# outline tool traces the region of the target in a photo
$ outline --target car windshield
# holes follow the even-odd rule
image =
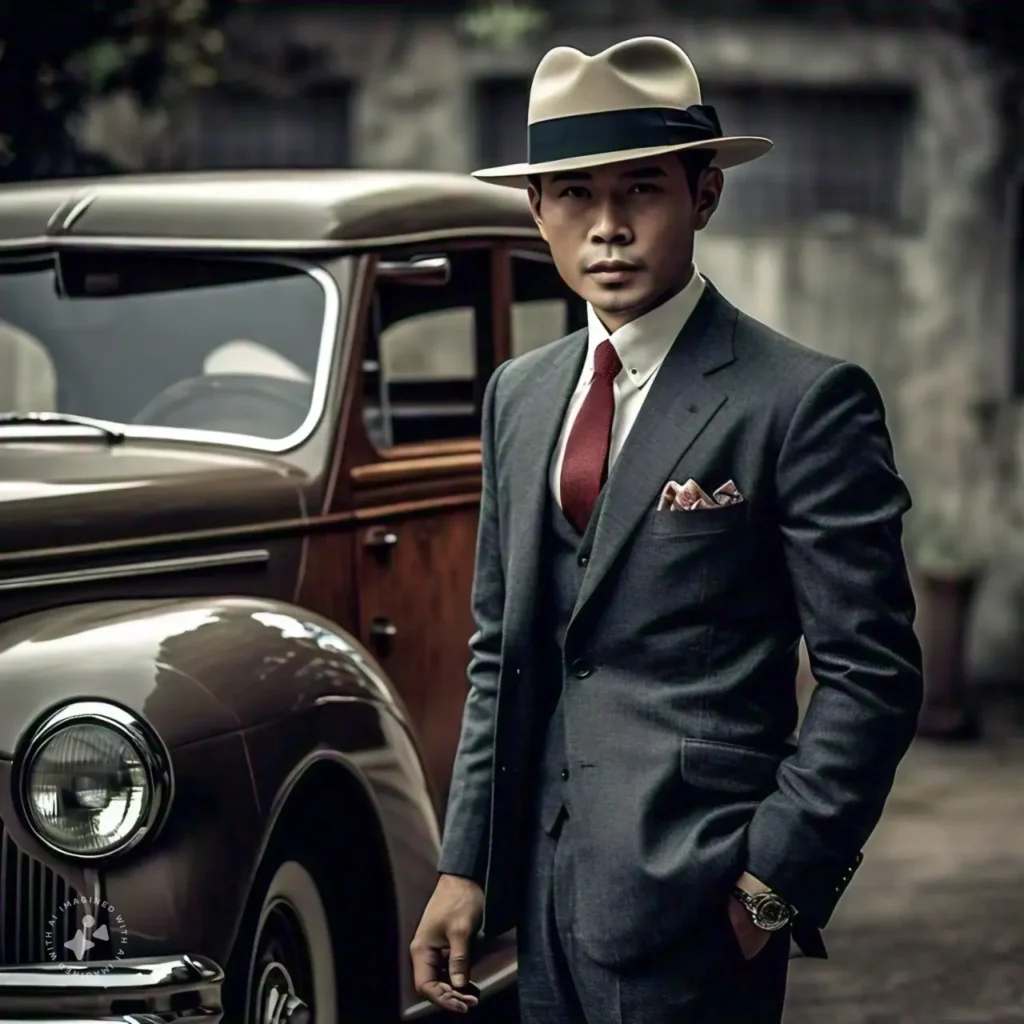
[[[318,369],[324,361],[322,348],[334,334],[334,288],[314,272],[266,260],[119,252],[68,253],[44,258],[0,262],[0,442],[3,438],[3,421],[16,422],[16,414],[51,413],[50,419],[85,417],[119,423],[145,434],[170,428],[221,432],[274,442],[289,438],[304,427],[321,393]]]

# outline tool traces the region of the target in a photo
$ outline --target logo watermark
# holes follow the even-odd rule
[[[124,958],[128,940],[128,931],[123,918],[114,905],[105,900],[97,901],[80,895],[57,906],[47,924],[44,939],[46,953],[51,962],[61,965],[67,974],[108,974],[116,962]],[[89,954],[100,943],[108,944],[109,953],[104,956],[105,963],[89,964]],[[64,937],[69,931],[68,925],[78,921],[78,926],[73,936],[65,942]],[[104,914],[108,923],[102,923]]]

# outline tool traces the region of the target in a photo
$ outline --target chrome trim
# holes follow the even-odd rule
[[[85,195],[79,199],[67,214],[61,225],[61,231],[66,232],[70,230],[76,221],[92,204],[96,198],[96,193],[91,193]]]
[[[105,434],[109,443],[113,445],[125,440],[122,431],[111,432],[105,424],[91,417],[68,413],[59,413],[43,411],[31,411],[24,413],[0,412],[0,427],[12,427],[33,429],[33,424],[48,424],[63,427],[79,427],[91,429],[94,435],[98,431]],[[29,436],[38,436],[37,432]]]
[[[173,558],[143,562],[117,564],[88,569],[55,572],[5,579],[0,579],[0,591],[7,591],[68,584],[97,582],[128,577],[137,577],[225,567],[268,563],[271,554],[266,548],[229,552],[221,554]]]
[[[0,239],[0,252],[7,250],[17,251],[52,250],[70,247],[172,250],[214,250],[228,253],[240,251],[304,254],[326,251],[330,255],[424,242],[457,241],[464,239],[517,239],[542,240],[537,228],[501,226],[497,227],[471,227],[454,230],[450,228],[368,238],[331,239],[327,238],[296,239],[178,238],[155,236],[34,236],[15,239]]]
[[[321,286],[325,297],[324,319],[309,411],[298,429],[284,438],[275,440],[228,432],[185,428],[148,427],[95,418],[91,421],[98,427],[122,435],[127,440],[180,441],[221,445],[276,454],[293,450],[309,438],[323,417],[332,376],[331,372],[341,326],[342,295],[338,282],[325,270],[300,259],[266,258],[237,254],[234,258],[290,266],[307,274]],[[24,425],[5,427],[0,423],[0,444],[12,437],[31,437],[37,440],[56,440],[82,436],[81,429],[65,429],[56,425],[27,434]],[[62,247],[68,238],[48,238],[46,248],[53,250]]]
[[[60,202],[49,218],[45,228],[47,235],[59,234],[63,226],[68,223],[69,215],[87,200],[91,201],[89,193],[79,190],[66,196],[64,200]],[[89,203],[85,203],[84,210]],[[72,223],[75,218],[71,218]]]
[[[32,731],[16,753],[12,781],[14,804],[24,825],[42,845],[60,856],[82,862],[106,860],[134,849],[146,838],[156,834],[165,821],[174,796],[174,780],[169,752],[155,731],[145,720],[122,707],[107,701],[87,700],[68,703],[51,713]],[[149,785],[148,805],[141,823],[132,834],[116,845],[92,854],[67,850],[56,844],[38,829],[29,810],[28,791],[29,771],[41,748],[57,734],[66,728],[84,723],[94,723],[118,732],[135,750],[143,764]]]
[[[123,1015],[96,1017],[97,1016],[84,1017],[78,1012],[73,1017],[35,1016],[31,1018],[0,1016],[0,1020],[5,1024],[219,1024],[223,1019],[223,1015],[219,1013],[210,1014],[204,1011],[198,1018],[190,1012],[184,1017],[177,1012],[170,1016],[166,1014],[134,1013]]]
[[[28,853],[15,842],[7,823],[0,821],[0,945],[0,965],[12,968],[49,961],[51,950],[63,950],[77,932],[82,898],[91,896],[92,887],[87,880],[80,890],[68,882],[63,873]]]
[[[85,962],[81,964],[47,963],[18,968],[0,968],[0,1020],[11,1023],[22,1015],[38,1024],[97,1024],[118,1021],[133,1024],[156,1020],[163,1024],[176,1024],[200,1020],[207,1024],[216,1024],[223,1019],[221,992],[225,974],[214,961],[202,956],[185,955],[156,958]],[[125,1006],[132,1006],[131,1012],[125,1013]]]

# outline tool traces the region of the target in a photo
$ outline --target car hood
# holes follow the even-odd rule
[[[19,575],[26,562],[51,561],[63,554],[72,557],[87,556],[107,547],[127,548],[187,534],[226,530],[243,525],[289,521],[303,516],[300,482],[283,460],[261,455],[128,442],[112,447],[85,446],[80,443],[33,444],[1,442],[0,447],[0,578]]]

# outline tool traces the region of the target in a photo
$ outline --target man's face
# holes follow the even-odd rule
[[[530,200],[534,216],[563,279],[581,297],[591,303],[608,329],[614,330],[655,306],[686,284],[693,255],[695,231],[703,229],[715,209],[722,186],[722,171],[713,168],[701,173],[695,198],[677,153],[580,171],[542,175],[540,195],[531,187]]]

